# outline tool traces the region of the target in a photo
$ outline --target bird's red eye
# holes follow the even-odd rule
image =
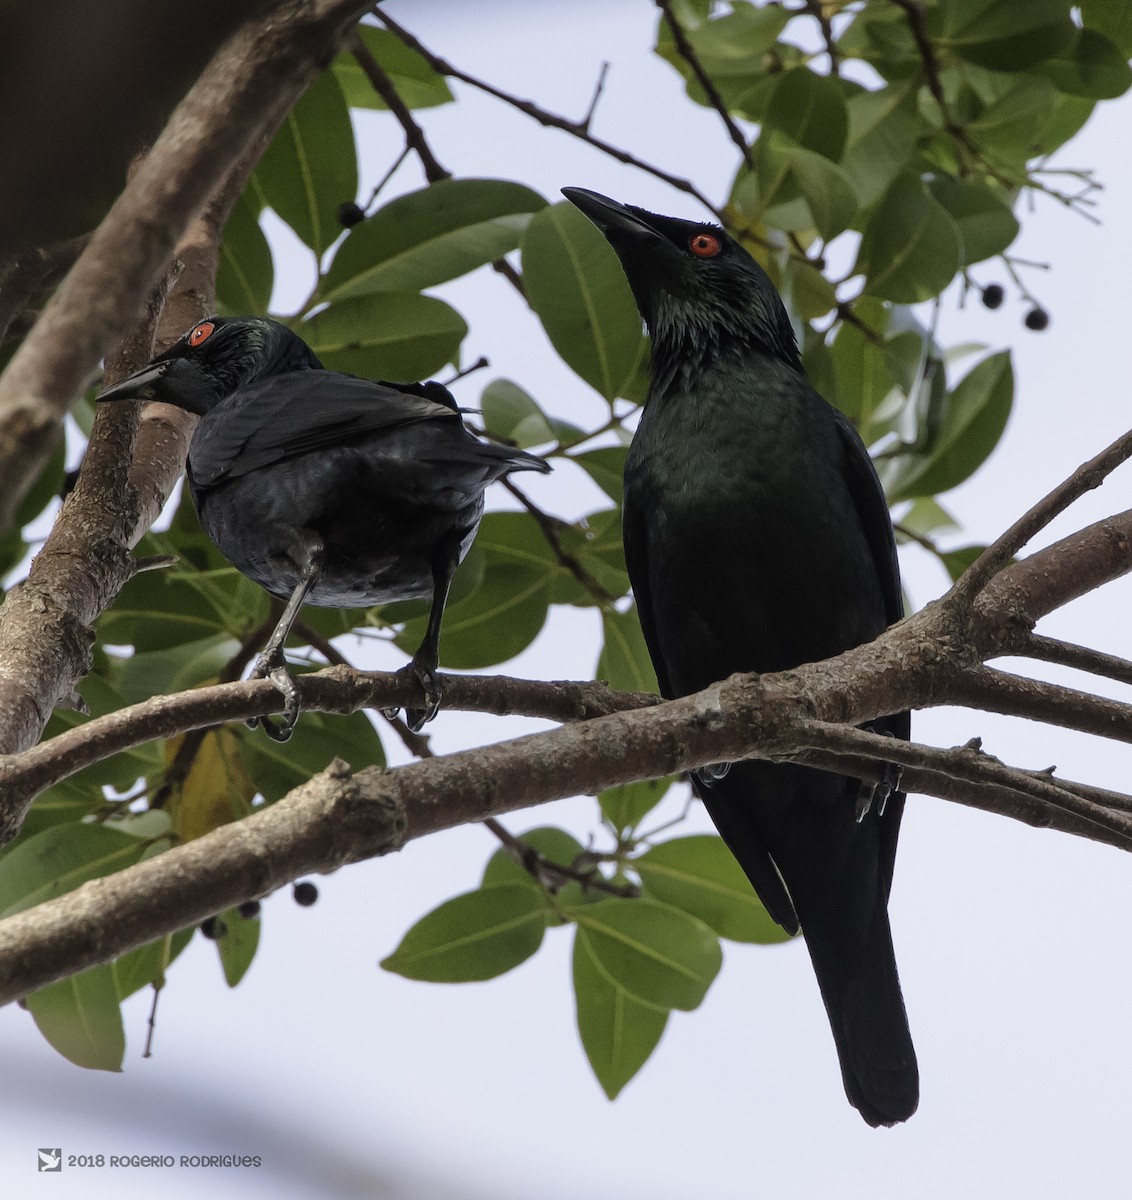
[[[722,249],[722,244],[719,238],[713,234],[706,232],[701,232],[692,236],[689,242],[689,251],[698,258],[712,258],[718,255]]]
[[[213,322],[206,321],[193,328],[188,337],[188,344],[192,347],[197,347],[207,340],[209,336],[213,333],[215,326]]]

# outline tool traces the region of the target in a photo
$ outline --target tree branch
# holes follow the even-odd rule
[[[17,505],[48,459],[63,418],[107,349],[136,319],[139,305],[168,261],[178,239],[232,165],[264,127],[277,124],[308,83],[325,67],[366,5],[358,0],[289,0],[250,19],[225,43],[173,114],[167,126],[0,378],[0,477],[5,483],[0,502],[0,529],[9,528]]]

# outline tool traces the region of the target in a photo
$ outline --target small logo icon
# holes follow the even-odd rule
[[[38,1172],[62,1172],[62,1153],[61,1148],[45,1149],[41,1147],[38,1151],[39,1159]]]

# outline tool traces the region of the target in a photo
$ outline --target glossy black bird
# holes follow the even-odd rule
[[[651,387],[625,470],[623,545],[646,642],[663,692],[668,698],[695,692],[738,671],[772,672],[827,658],[872,639],[903,614],[892,526],[881,486],[867,451],[849,421],[814,390],[803,373],[788,315],[767,275],[741,246],[717,226],[660,216],[572,187],[563,193],[596,224],[618,254],[652,340]],[[846,777],[800,766],[750,761],[700,771],[695,785],[713,821],[777,923],[805,937],[836,1042],[847,1096],[871,1125],[889,1125],[910,1117],[918,1103],[918,1073],[896,970],[887,910],[903,795],[889,786],[873,791]],[[907,739],[910,719],[906,712],[872,722],[871,729]]]
[[[285,698],[284,718],[279,725],[263,717],[264,730],[277,740],[288,738],[299,712],[298,693],[284,663],[284,642],[303,602],[332,607],[368,606],[398,600],[432,597],[426,634],[409,667],[426,692],[427,709],[406,712],[414,730],[435,715],[440,698],[437,670],[441,620],[452,577],[475,537],[488,484],[514,471],[549,471],[547,462],[523,452],[483,442],[467,431],[453,397],[442,385],[380,383],[325,369],[309,346],[285,326],[270,319],[213,317],[199,323],[150,365],[102,393],[98,400],[161,400],[201,416],[188,452],[187,477],[201,523],[226,558],[245,575],[288,604],[258,659],[252,676],[271,678]]]

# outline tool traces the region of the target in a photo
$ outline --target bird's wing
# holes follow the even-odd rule
[[[422,394],[423,387],[401,389],[396,385],[378,383],[332,371],[306,370],[264,378],[240,388],[208,414],[193,437],[189,458],[193,481],[199,486],[214,486],[222,480],[241,476],[276,462],[329,447],[351,444],[365,435],[425,421],[461,421],[454,406]]]
[[[887,622],[891,625],[904,616],[898,561],[890,514],[883,488],[870,455],[853,424],[836,408],[834,413],[844,452],[845,479],[867,541],[881,585]]]

